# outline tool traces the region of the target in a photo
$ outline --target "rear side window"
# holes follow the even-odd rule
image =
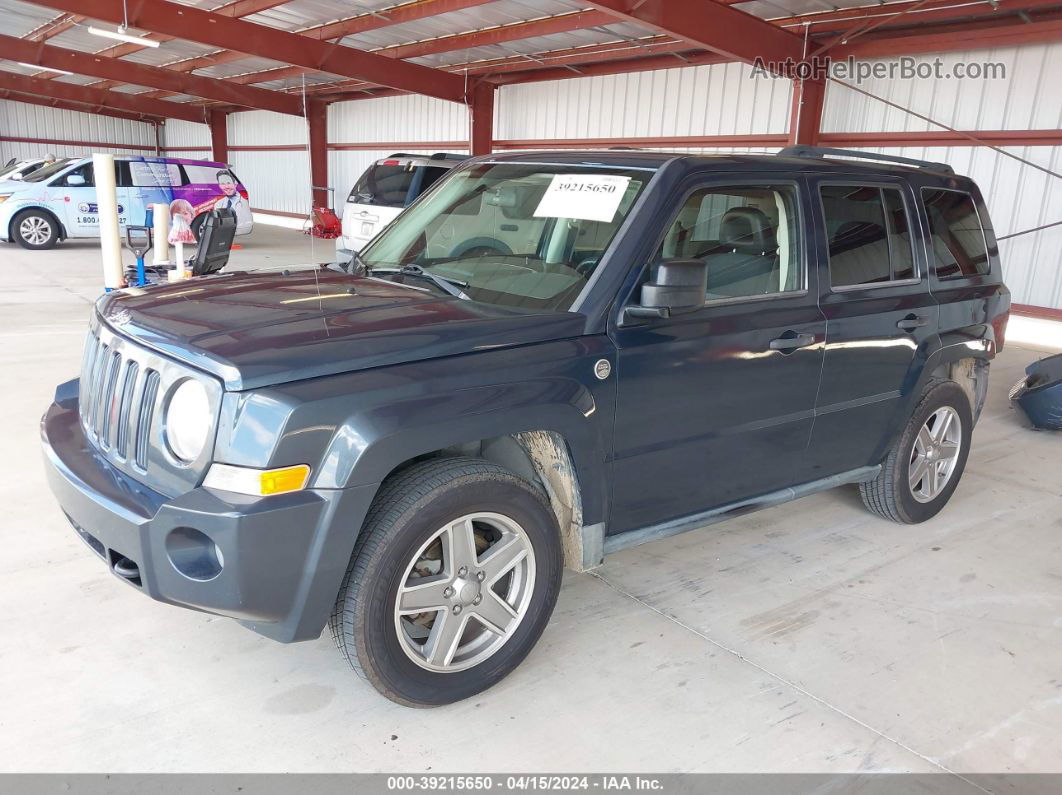
[[[828,243],[831,287],[844,287],[871,285],[886,285],[895,281],[915,278],[913,252],[908,217],[902,196],[898,189],[875,186],[843,185],[822,185],[820,191]]]
[[[922,196],[929,221],[931,238],[931,256],[938,278],[944,279],[986,275],[991,271],[984,230],[972,198],[969,194],[958,191],[922,188]]]
[[[131,161],[127,164],[129,169],[131,178],[131,185],[139,187],[163,187],[180,186],[183,182],[179,166],[175,163],[148,161]]]
[[[349,195],[348,202],[398,208],[405,207],[444,175],[450,169],[434,166],[420,166],[409,163],[405,164],[374,164],[362,176]]]

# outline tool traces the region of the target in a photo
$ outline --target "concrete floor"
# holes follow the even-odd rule
[[[0,771],[819,771],[1062,772],[1062,437],[1028,430],[1005,399],[1027,362],[1054,348],[1013,341],[1023,335],[1046,341],[1058,328],[1012,320],[1010,344],[993,369],[990,396],[963,482],[945,513],[921,527],[894,526],[867,513],[850,487],[617,554],[594,574],[567,574],[556,613],[536,651],[506,682],[474,700],[434,711],[401,709],[380,697],[346,668],[328,638],[291,646],[275,645],[228,621],[151,602],[109,574],[71,531],[45,487],[36,426],[54,385],[77,372],[87,315],[97,291],[99,264],[97,247],[83,242],[40,253],[0,244],[4,283],[0,379],[4,416],[0,587]],[[309,260],[309,240],[294,232],[260,226],[233,259],[236,266]]]

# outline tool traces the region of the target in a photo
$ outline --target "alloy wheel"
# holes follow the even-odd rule
[[[415,554],[406,569],[394,605],[395,627],[402,650],[415,664],[430,671],[449,673],[468,669],[491,657],[512,637],[528,610],[535,583],[535,556],[530,540],[521,526],[508,517],[493,513],[470,513],[440,528]]]
[[[909,464],[909,485],[913,496],[920,503],[930,502],[941,494],[950,481],[959,458],[962,436],[961,420],[957,412],[949,406],[943,406],[931,414],[919,431],[914,443]]]
[[[51,235],[51,228],[46,220],[38,216],[31,216],[22,220],[19,226],[19,231],[22,238],[32,245],[42,245],[47,242]]]

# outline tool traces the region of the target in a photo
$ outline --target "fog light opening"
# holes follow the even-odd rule
[[[193,528],[177,527],[168,534],[165,544],[167,555],[171,564],[178,573],[190,579],[198,581],[208,581],[217,577],[222,571],[224,564],[224,558],[217,544],[207,535]]]

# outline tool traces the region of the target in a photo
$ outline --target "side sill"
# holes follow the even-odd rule
[[[603,551],[605,555],[655,540],[680,534],[749,513],[842,485],[872,480],[881,470],[880,464],[851,470],[797,486],[784,488],[758,497],[724,505],[717,508],[643,528],[631,530],[604,538]]]

